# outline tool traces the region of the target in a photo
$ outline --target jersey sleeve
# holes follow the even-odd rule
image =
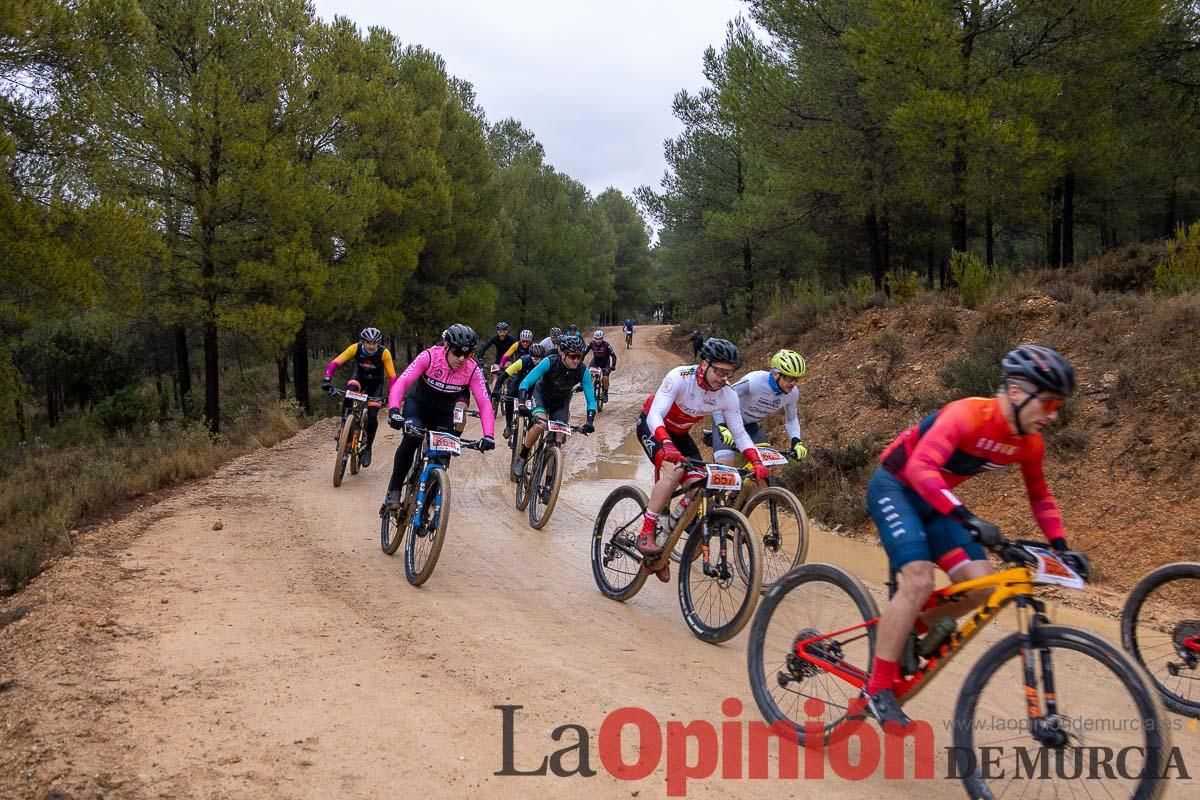
[[[675,400],[675,394],[684,379],[674,370],[667,374],[659,388],[656,392],[646,413],[646,421],[648,429],[657,438],[659,429],[665,429],[665,417],[669,412]]]
[[[506,366],[516,351],[519,345],[519,340],[513,343],[509,349],[505,353],[502,357],[499,363],[502,368]]]
[[[801,429],[798,416],[798,392],[794,389],[785,396],[783,408],[785,427],[789,435],[793,439],[801,439]]]
[[[389,389],[394,384],[397,379],[397,374],[395,370],[394,363],[390,352],[387,348],[383,348],[382,359],[385,372],[388,378],[388,385]]]
[[[504,368],[505,374],[512,377],[519,373],[523,366],[523,357],[515,360],[506,366]]]
[[[903,468],[903,476],[912,488],[938,512],[947,515],[964,504],[951,490],[940,470],[949,460],[959,442],[966,440],[974,426],[971,405],[952,403],[944,407],[931,427],[919,440]]]
[[[1054,497],[1046,483],[1043,466],[1044,444],[1039,438],[1037,444],[1031,447],[1025,458],[1020,463],[1022,475],[1033,515],[1048,541],[1053,541],[1065,538],[1065,531],[1060,510]]]
[[[596,412],[595,390],[590,372],[585,369],[581,369],[582,374],[580,382],[586,401],[587,411],[593,414]]]
[[[546,357],[523,378],[518,389],[526,392],[530,391],[536,383],[547,371],[550,365],[551,357]]]
[[[325,378],[331,378],[338,368],[353,358],[357,349],[357,343],[353,343],[340,354],[328,363],[325,373]]]
[[[742,419],[739,396],[730,386],[728,391],[721,391],[718,409],[725,421],[724,423],[734,437],[734,443],[738,450],[744,453],[748,450],[757,451],[755,443],[747,433]]]
[[[431,364],[431,356],[427,349],[419,354],[406,368],[392,385],[389,392],[389,400],[388,404],[390,408],[400,408],[408,390]]]
[[[487,390],[482,370],[477,363],[469,380],[470,391],[479,409],[481,425],[484,436],[493,437],[494,433],[495,414]]]

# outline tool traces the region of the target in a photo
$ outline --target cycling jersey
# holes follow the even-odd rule
[[[536,361],[531,355],[525,354],[515,360],[506,366],[504,370],[509,377],[524,378],[540,361]]]
[[[382,379],[385,373],[389,380],[388,389],[394,384],[397,378],[390,352],[386,347],[381,346],[372,354],[367,354],[362,347],[362,343],[357,341],[328,363],[325,373],[325,378],[331,378],[339,367],[353,359],[355,366],[351,380],[358,380],[367,393],[378,391],[381,387]]]
[[[794,387],[790,392],[784,393],[769,371],[760,370],[748,373],[745,377],[730,387],[738,396],[743,422],[746,426],[760,422],[766,417],[782,408],[784,412],[785,426],[789,435],[794,439],[802,439],[797,410],[798,390]],[[718,411],[713,414],[714,425],[725,425],[723,413]]]
[[[582,363],[582,357],[576,367],[568,367],[558,354],[554,353],[545,358],[531,370],[520,383],[520,391],[531,392],[536,385],[548,405],[557,406],[569,400],[576,384],[581,384],[586,399],[588,412],[595,413],[596,403],[591,379]]]
[[[549,336],[540,341],[541,346],[549,353],[556,349],[556,345],[553,338]]]
[[[476,359],[481,361],[487,350],[494,346],[496,348],[497,362],[506,350],[517,341],[512,335],[506,333],[502,336],[499,334],[494,335],[484,342],[478,349],[476,353]]]
[[[478,405],[484,436],[494,435],[494,414],[481,369],[473,358],[468,357],[458,369],[452,371],[447,361],[445,345],[437,344],[420,353],[393,384],[389,396],[389,408],[400,408],[408,390],[413,388],[413,396],[422,407],[430,408],[434,414],[449,413],[456,402],[469,391]]]
[[[968,398],[952,402],[899,435],[884,451],[880,459],[884,468],[896,476],[938,512],[946,516],[964,503],[952,492],[953,487],[980,473],[1019,463],[1033,515],[1049,541],[1065,536],[1060,510],[1046,483],[1043,470],[1044,442],[1040,434],[1016,435],[1001,411],[999,398],[988,398]]]
[[[625,323],[623,326],[623,332],[629,334],[634,333],[633,323]]]
[[[606,368],[615,368],[617,364],[616,356],[616,352],[606,340],[592,340],[589,344],[585,356],[590,352],[592,355],[592,359],[591,366]]]
[[[529,348],[533,345],[522,346],[520,341],[516,341],[507,350],[499,361],[499,365],[503,368],[507,366],[512,360],[520,358],[528,354]]]
[[[704,390],[699,383],[698,366],[693,365],[678,367],[668,372],[658,390],[647,398],[642,410],[649,430],[661,441],[663,434],[687,433],[696,422],[718,410],[722,413],[740,451],[753,453],[752,461],[758,460],[756,447],[744,428],[737,396],[728,385],[717,391]]]

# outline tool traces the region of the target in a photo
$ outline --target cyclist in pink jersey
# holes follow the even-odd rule
[[[468,390],[478,406],[484,435],[479,449],[484,452],[494,449],[494,414],[481,368],[472,355],[477,344],[476,334],[468,325],[454,324],[445,331],[442,344],[435,345],[417,355],[390,388],[388,422],[391,427],[402,430],[407,422],[417,427],[449,431],[453,425],[454,406]],[[421,442],[419,437],[406,435],[397,449],[386,501],[390,507],[397,508],[401,505],[401,490]]]

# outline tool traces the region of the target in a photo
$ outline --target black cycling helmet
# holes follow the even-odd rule
[[[1018,347],[1007,354],[1000,363],[1005,377],[1025,380],[1032,384],[1040,391],[1046,391],[1069,397],[1075,388],[1075,378],[1073,368],[1064,357],[1052,349],[1036,345],[1026,344]]]
[[[360,337],[362,341],[367,342],[378,343],[382,341],[382,334],[379,329],[372,327],[365,327],[360,333]]]
[[[699,352],[700,359],[712,362],[723,362],[730,363],[736,366],[740,364],[740,356],[737,346],[728,340],[717,338],[709,338],[703,344]]]
[[[533,343],[528,350],[528,354],[535,359],[540,359],[544,357],[546,353],[545,347],[539,343]]]
[[[509,328],[509,324],[504,321],[497,323],[496,327],[498,331],[499,330],[507,331]]]
[[[474,349],[477,345],[477,337],[475,331],[469,326],[462,324],[453,324],[444,333],[443,337],[446,343],[453,347],[460,348],[469,348]]]
[[[560,350],[565,354],[582,354],[586,348],[583,338],[577,334],[568,333],[561,336],[557,343]]]
[[[555,340],[562,335],[563,332],[561,328],[557,327],[551,327],[549,330],[549,337],[553,340]]]
[[[574,324],[570,324],[567,329],[567,333],[572,334],[576,334],[578,331],[578,327]]]

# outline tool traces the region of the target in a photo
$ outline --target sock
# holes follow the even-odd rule
[[[530,447],[522,446],[519,453],[519,457],[524,459],[528,457],[530,452]]]
[[[641,533],[644,535],[651,535],[655,532],[656,522],[659,516],[658,514],[647,510],[644,515],[643,527]]]
[[[876,655],[868,683],[865,688],[866,694],[872,694],[885,689],[892,689],[900,676],[898,662],[886,660]]]

